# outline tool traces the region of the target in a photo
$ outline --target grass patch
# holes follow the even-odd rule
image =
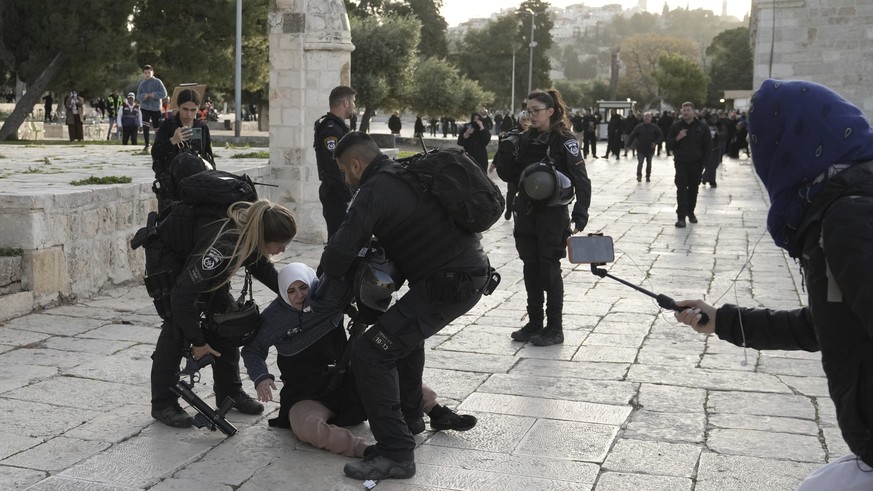
[[[0,257],[21,256],[23,255],[23,250],[19,248],[14,248],[0,247]]]
[[[43,173],[43,170],[35,167],[28,166],[25,170],[21,172],[24,174],[36,174]]]
[[[101,177],[91,176],[89,178],[69,182],[70,184],[75,186],[88,185],[96,185],[119,184],[132,183],[132,178],[127,176],[107,176]]]
[[[250,144],[249,143],[245,143],[241,145],[237,145],[226,141],[225,145],[225,149],[247,149],[251,148]]]
[[[260,158],[265,159],[269,158],[269,150],[259,150],[257,151],[247,152],[233,155],[229,158],[237,159],[250,158]]]

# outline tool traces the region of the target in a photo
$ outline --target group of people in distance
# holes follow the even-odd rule
[[[270,424],[291,428],[300,440],[357,459],[344,466],[345,475],[359,479],[409,478],[416,474],[414,435],[424,430],[424,413],[434,429],[468,430],[476,424],[475,417],[458,414],[437,403],[435,393],[422,383],[426,339],[471,309],[480,300],[491,267],[477,234],[451,224],[438,203],[385,171],[399,164],[384,154],[367,134],[350,130],[345,121],[355,113],[355,91],[342,85],[331,92],[328,113],[316,123],[314,143],[321,186],[319,193],[329,236],[316,273],[308,264],[292,263],[278,272],[269,258],[285,251],[298,230],[290,210],[266,200],[234,203],[219,220],[209,216],[191,218],[186,244],[168,242],[165,246],[176,254],[177,274],[171,295],[172,316],[166,320],[155,350],[152,374],[152,415],[169,426],[190,427],[191,420],[171,391],[184,350],[189,346],[194,359],[213,354],[216,397],[232,397],[239,411],[259,415],[265,407],[244,392],[239,376],[239,349],[206,337],[200,327],[200,316],[220,312],[231,300],[228,282],[239,269],[246,268],[278,296],[262,313],[263,324],[254,340],[242,348],[242,357],[261,402],[273,401],[277,385],[265,362],[270,348],[276,348],[281,386],[279,415]],[[862,112],[828,88],[809,82],[766,80],[753,98],[747,121],[753,163],[771,198],[768,228],[776,244],[801,263],[810,306],[786,312],[726,305],[716,308],[700,300],[682,300],[676,317],[697,331],[757,349],[819,350],[842,434],[852,453],[819,469],[805,480],[800,489],[873,489],[873,355],[873,130]],[[526,111],[529,128],[503,135],[492,164],[500,178],[518,191],[506,205],[514,221],[514,240],[523,269],[528,321],[510,336],[516,341],[545,346],[563,343],[563,286],[561,268],[568,236],[588,228],[591,188],[580,146],[568,121],[567,108],[557,90],[528,93]],[[391,306],[371,319],[372,326],[350,342],[342,327],[343,310],[348,305],[348,282],[360,252],[375,237],[410,288]],[[697,166],[682,169],[710,134],[688,103],[665,139],[676,160],[679,222],[697,221],[690,189],[700,184]],[[188,147],[214,164],[208,130],[194,142],[191,129],[199,126],[192,114],[201,101],[194,90],[180,96],[179,113],[158,130],[152,154],[157,163]],[[349,352],[352,367],[334,392],[326,369]],[[375,442],[370,443],[342,427],[368,419]],[[481,131],[475,115],[458,140],[462,143]],[[649,134],[634,137],[647,149],[652,147]],[[701,325],[704,312],[711,320]]]

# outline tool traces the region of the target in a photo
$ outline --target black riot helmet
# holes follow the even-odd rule
[[[393,263],[386,259],[382,247],[370,247],[364,257],[360,258],[354,277],[353,293],[357,302],[371,309],[381,312],[388,311],[394,293],[400,285],[396,279],[399,275]]]
[[[574,190],[571,182],[567,176],[556,170],[551,163],[544,161],[532,164],[526,167],[522,173],[518,186],[519,191],[535,203],[547,206],[561,206],[569,204],[574,196]]]

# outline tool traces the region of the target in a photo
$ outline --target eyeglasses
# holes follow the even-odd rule
[[[549,109],[548,107],[536,108],[528,107],[526,110],[527,113],[532,116],[536,116],[539,112]]]

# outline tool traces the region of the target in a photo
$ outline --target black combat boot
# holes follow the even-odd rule
[[[512,339],[516,341],[525,342],[529,341],[533,335],[537,334],[538,332],[542,331],[543,327],[542,321],[537,322],[535,321],[531,321],[526,324],[520,329],[513,332],[511,334]]]
[[[549,346],[563,343],[564,339],[562,328],[562,313],[550,314],[548,316],[548,321],[545,328],[540,332],[530,337],[530,343],[536,346]]]

